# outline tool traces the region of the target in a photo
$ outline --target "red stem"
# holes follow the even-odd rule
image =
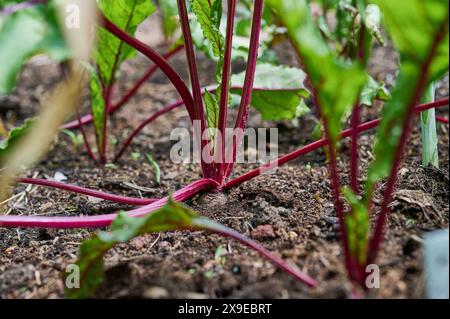
[[[87,152],[90,158],[94,161],[96,161],[96,158],[90,146],[87,136],[86,132],[81,121],[79,109],[77,106],[76,110],[77,120],[79,124],[80,129]]]
[[[239,110],[236,119],[234,129],[238,129],[239,131],[236,137],[233,134],[233,142],[231,145],[230,156],[228,156],[229,160],[226,161],[226,168],[223,175],[223,179],[226,180],[230,175],[236,159],[237,151],[241,143],[243,134],[243,129],[246,125],[248,114],[248,107],[251,101],[253,89],[256,67],[258,56],[259,42],[261,27],[261,23],[264,4],[264,0],[255,0],[252,22],[252,28],[250,40],[250,44],[247,67],[246,72],[244,85]]]
[[[127,197],[125,196],[115,195],[96,190],[94,190],[82,187],[68,184],[60,182],[42,179],[28,178],[19,178],[17,181],[20,183],[38,185],[42,186],[55,188],[77,193],[114,202],[123,204],[139,206],[151,204],[159,199],[143,199]]]
[[[200,140],[198,145],[201,145],[200,154],[203,177],[208,178],[212,177],[211,166],[211,160],[205,161],[203,157],[203,150],[210,156],[208,141],[203,139],[202,135],[207,129],[205,114],[202,95],[201,86],[198,74],[197,66],[193,42],[190,27],[188,14],[185,0],[177,0],[181,25],[183,35],[184,39],[189,71],[193,94],[194,104],[194,115],[191,119],[193,123],[195,120],[199,120],[201,130],[200,134],[194,134],[200,136]]]
[[[220,103],[218,123],[218,134],[220,134],[221,140],[217,139],[217,142],[215,150],[221,152],[219,153],[220,159],[218,165],[220,169],[216,169],[216,176],[215,178],[221,185],[223,182],[225,166],[226,133],[228,113],[228,104],[229,96],[230,78],[231,68],[232,48],[235,20],[236,0],[228,0],[227,25],[225,50],[222,73]]]
[[[439,122],[446,124],[449,124],[449,119],[441,116],[436,116],[436,120]]]
[[[0,227],[31,227],[54,228],[79,228],[100,227],[109,226],[118,214],[109,214],[101,216],[75,217],[44,217],[4,216],[0,216]],[[272,254],[262,246],[237,232],[214,222],[204,225],[196,223],[211,231],[234,239],[253,249],[267,259],[284,271],[292,275],[297,279],[305,283],[310,287],[316,286],[317,282],[280,258]],[[210,190],[221,186],[212,179],[202,179],[174,193],[173,199],[176,201],[182,201],[194,196],[203,190]],[[142,217],[163,206],[168,201],[167,197],[151,204],[128,212],[129,216],[136,217]],[[379,123],[379,120],[375,120],[358,127],[358,132],[374,127]],[[427,108],[437,107],[442,101],[437,102],[415,108],[416,114]],[[344,131],[341,136],[351,135],[353,130],[351,128],[348,134]],[[281,158],[278,162],[282,162]]]
[[[350,159],[350,185],[353,190],[355,194],[359,194],[359,160],[358,143],[358,139],[359,135],[357,129],[360,123],[360,104],[359,97],[353,108],[351,118],[351,124],[353,131],[351,140]],[[364,24],[362,24],[359,36],[357,52],[357,58],[360,63],[364,64],[365,56],[365,38],[366,30]]]
[[[352,112],[351,119],[351,125],[353,129],[352,134],[351,140],[350,159],[350,185],[353,190],[355,194],[359,194],[359,183],[358,179],[359,175],[359,169],[358,164],[359,160],[358,145],[358,138],[359,134],[357,129],[360,123],[360,111],[359,100],[355,105]]]
[[[102,16],[103,24],[106,29],[117,37],[143,54],[155,63],[164,73],[167,76],[178,92],[183,100],[183,101],[192,120],[194,118],[195,111],[195,106],[193,98],[187,86],[178,74],[166,60],[159,53],[134,37],[123,31],[106,18],[107,17]]]
[[[0,215],[0,227],[57,228],[96,228],[109,226],[117,216],[117,212],[112,214],[108,214],[96,216],[82,216],[58,217],[36,216],[8,216]],[[172,195],[172,199],[176,201],[183,201],[193,197],[202,191],[215,189],[218,185],[214,180],[208,179],[201,179],[179,190]],[[168,196],[148,205],[137,208],[127,212],[130,217],[143,217],[160,208],[166,204],[169,198]]]
[[[355,264],[349,251],[347,233],[343,205],[340,196],[341,183],[337,166],[337,160],[335,146],[328,142],[329,161],[329,165],[331,181],[334,197],[334,206],[336,211],[336,215],[339,221],[341,238],[345,261],[349,275],[352,279],[357,269]],[[325,136],[329,141],[330,134],[328,122],[327,118],[322,116],[322,108],[315,87],[313,87],[313,94],[319,118],[322,118]],[[354,130],[351,130],[350,134],[354,134]],[[358,131],[357,126],[356,127],[356,131]]]
[[[427,84],[428,77],[427,77],[430,66],[440,43],[444,37],[447,29],[448,31],[448,17],[443,25],[439,30],[435,37],[429,54],[421,67],[420,77],[414,92],[412,99],[409,103],[407,114],[404,120],[403,129],[395,155],[394,160],[384,193],[380,212],[377,219],[373,236],[370,241],[369,248],[368,265],[374,262],[378,254],[383,237],[383,232],[387,219],[390,210],[389,206],[391,202],[397,179],[397,174],[411,129],[411,124],[414,113],[414,106],[418,103]]]
[[[179,100],[175,102],[154,113],[137,127],[130,135],[124,143],[123,145],[117,154],[114,159],[115,163],[123,154],[132,141],[143,129],[146,126],[161,116],[180,106],[184,105],[183,100]]]
[[[154,73],[159,69],[157,65],[152,65],[144,75],[127,91],[119,102],[111,106],[107,113],[109,114],[113,114],[129,101]],[[168,60],[183,49],[184,49],[184,46],[180,46],[162,56],[166,60]],[[80,127],[78,120],[75,120],[65,124],[60,128],[65,129],[75,129]],[[81,118],[81,124],[85,125],[91,123],[93,119],[92,114],[88,114]]]
[[[107,164],[107,148],[108,132],[107,128],[108,124],[108,110],[109,110],[111,106],[111,102],[112,94],[114,86],[114,82],[111,78],[109,86],[105,87],[104,88],[105,111],[104,113],[103,120],[103,135],[102,144],[98,145],[98,149],[100,158],[100,162],[103,164]]]
[[[114,214],[100,216],[60,217],[24,216],[0,216],[0,227],[22,227],[77,228],[100,227],[107,226],[114,218]],[[260,175],[268,169],[277,165],[280,166],[305,154],[320,148],[328,144],[328,139],[321,139],[296,151],[286,155],[275,161],[270,162],[255,170],[249,172],[223,186],[223,189],[228,189]],[[205,190],[217,189],[219,186],[216,182],[210,179],[202,179],[174,193],[174,199],[181,201],[190,198],[199,192]],[[417,106],[414,111],[416,115],[428,109],[441,107],[449,105],[449,98],[430,103]],[[381,119],[377,119],[363,124],[357,128],[360,133],[376,127],[379,123]],[[150,213],[154,206],[149,205],[130,212],[135,213],[136,211],[140,214],[144,212]],[[352,128],[341,132],[341,138],[347,137],[351,136]],[[152,204],[161,203],[155,209],[161,206],[162,199]]]

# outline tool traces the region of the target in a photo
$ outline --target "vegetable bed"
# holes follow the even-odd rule
[[[363,256],[368,260],[360,261],[360,250],[342,242],[342,221],[336,211],[336,187],[333,172],[339,173],[339,184],[363,189],[375,157],[376,130],[374,125],[360,131],[357,159],[352,138],[335,141],[330,149],[325,142],[302,152],[271,172],[246,175],[261,164],[235,164],[228,179],[225,168],[206,167],[199,164],[175,164],[169,156],[174,142],[169,139],[173,128],[190,128],[192,116],[187,108],[177,106],[148,125],[122,150],[123,143],[141,123],[180,97],[163,72],[157,70],[107,122],[109,145],[102,151],[98,130],[86,139],[98,154],[87,148],[79,130],[60,130],[45,158],[21,173],[23,184],[16,185],[2,207],[6,227],[0,227],[0,298],[50,298],[78,297],[68,292],[63,276],[67,266],[81,260],[80,247],[100,231],[87,227],[80,229],[59,229],[55,227],[8,228],[12,226],[28,226],[19,217],[96,216],[135,209],[128,199],[144,201],[173,194],[196,181],[202,182],[208,169],[220,187],[206,186],[172,211],[189,208],[201,215],[236,231],[273,254],[269,259],[235,240],[197,228],[144,234],[108,249],[104,255],[105,275],[99,286],[82,296],[117,298],[139,297],[150,298],[426,298],[422,244],[424,234],[432,230],[448,228],[449,210],[448,124],[444,123],[448,116],[448,67],[444,75],[435,79],[436,101],[443,101],[435,111],[440,121],[436,124],[438,157],[438,165],[423,166],[421,118],[414,116],[401,161],[397,161],[395,188],[386,202],[385,195],[391,179],[389,175],[377,177],[374,185],[370,221],[376,225],[381,212],[390,209],[376,262],[381,271],[379,289],[362,290],[358,269],[375,256]],[[61,64],[40,55],[30,60],[23,69],[14,90],[0,99],[0,114],[8,125],[17,126],[38,113],[42,102],[48,99],[56,83],[64,79]],[[279,131],[278,155],[289,154],[318,140],[318,109],[311,110],[292,120],[267,120],[262,109],[250,108],[246,126],[251,128],[276,127]],[[375,43],[370,58],[366,61],[368,73],[391,91],[395,85],[398,54],[391,42]],[[111,104],[115,106],[152,65],[144,54],[121,63],[120,76]],[[157,12],[139,26],[136,37],[163,54],[169,50],[160,16]],[[359,107],[358,124],[354,122],[354,113],[333,127],[340,129],[370,122],[380,117],[387,102],[379,98],[369,107]],[[296,47],[295,38],[270,44],[282,65],[299,67],[298,57],[305,53]],[[218,81],[214,71],[218,60],[197,52],[198,85],[206,87]],[[51,179],[127,198],[121,204],[117,197],[112,201],[46,186]],[[183,49],[170,57],[170,64],[186,83],[193,77]],[[348,195],[351,190],[338,188],[343,211],[357,211],[364,198]],[[309,106],[320,105],[312,82],[305,86],[310,94],[304,99]],[[88,94],[83,94],[78,112],[88,113],[92,100]],[[247,64],[237,61],[232,64],[232,74],[245,73]],[[241,107],[228,107],[228,119],[239,118]],[[325,124],[319,132],[319,138],[332,136]],[[324,118],[332,121],[334,117],[325,110]],[[224,126],[234,126],[226,117]],[[44,180],[42,186],[34,185],[38,179]],[[355,138],[350,129],[345,136]],[[284,1],[269,1],[273,6]],[[206,115],[207,126],[213,125]],[[367,245],[377,245],[376,240]]]

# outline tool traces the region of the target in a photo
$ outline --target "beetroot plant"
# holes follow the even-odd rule
[[[161,199],[140,199],[118,196],[59,182],[20,178],[19,182],[43,185],[137,206],[128,212],[91,216],[0,216],[1,227],[85,228],[112,226],[111,232],[97,234],[82,245],[78,262],[85,278],[82,288],[67,292],[71,297],[90,296],[101,281],[103,272],[103,254],[114,245],[145,233],[183,229],[207,230],[233,238],[254,249],[285,271],[312,287],[316,282],[245,237],[176,203],[187,200],[202,192],[227,190],[314,150],[327,146],[329,173],[334,196],[334,208],[339,221],[345,263],[350,280],[357,286],[366,287],[366,267],[375,262],[379,251],[400,164],[411,129],[413,116],[448,104],[448,98],[419,105],[426,88],[448,71],[448,2],[439,0],[402,2],[382,0],[338,1],[338,6],[323,0],[323,15],[314,18],[307,0],[258,0],[252,1],[222,0],[176,0],[178,18],[174,21],[175,1],[159,2],[165,21],[166,36],[173,36],[178,24],[181,29],[183,44],[164,56],[133,36],[139,23],[155,10],[150,1],[119,1],[99,0],[101,13],[97,47],[94,54],[94,66],[88,66],[93,116],[78,117],[77,122],[66,124],[66,128],[82,127],[90,121],[94,122],[99,160],[107,162],[107,138],[108,115],[118,109],[111,101],[120,64],[138,51],[155,64],[121,101],[127,101],[156,69],[162,70],[175,88],[181,99],[153,114],[134,131],[114,158],[120,157],[133,138],[143,127],[169,111],[185,105],[200,151],[202,178]],[[309,111],[308,98],[313,103],[325,137],[230,180],[242,142],[250,105],[254,106],[266,120],[291,119]],[[391,97],[382,83],[377,83],[366,71],[374,40],[382,42],[380,27],[381,18],[385,23],[387,31],[401,58],[400,71]],[[261,44],[261,32],[266,27],[279,35],[288,37],[296,51],[302,70],[272,64],[269,58],[257,59]],[[360,134],[378,126],[374,158],[365,177],[359,170],[358,138]],[[215,77],[217,84],[206,88],[201,87],[196,55],[199,48],[216,63]],[[344,185],[340,179],[337,162],[339,139],[351,137],[349,185]],[[186,83],[167,60],[181,46],[185,51],[190,84]],[[386,101],[380,118],[361,124],[361,105],[370,105],[375,99]],[[380,210],[374,209],[373,200],[377,185],[385,178],[386,182]],[[246,52],[246,71],[232,76],[232,61],[243,56]],[[334,30],[327,25],[326,11],[334,9],[338,22]],[[235,34],[248,35],[248,48],[233,41]],[[230,121],[230,108],[238,95],[236,116]],[[236,22],[238,4],[244,6],[240,14],[252,16]],[[349,117],[350,128],[341,130]],[[227,136],[227,129],[232,129],[234,134]],[[95,157],[87,142],[88,153]],[[363,186],[359,182],[362,177],[366,180]]]
[[[175,73],[170,71],[173,83],[177,88],[182,100],[174,102],[150,116],[129,135],[112,160],[117,161],[123,154],[134,138],[141,130],[162,115],[187,103],[188,111],[191,103],[204,103],[206,123],[200,118],[190,119],[199,122],[201,127],[208,127],[211,134],[209,142],[213,159],[221,149],[215,149],[219,141],[215,139],[215,131],[222,133],[219,126],[219,106],[223,109],[231,102],[221,101],[222,90],[233,89],[225,95],[231,98],[230,94],[238,98],[243,92],[245,74],[237,74],[230,79],[230,62],[245,57],[249,54],[250,32],[249,3],[244,1],[240,11],[246,11],[240,15],[236,14],[237,3],[227,9],[232,10],[226,19],[222,17],[222,1],[191,1],[185,9],[186,13],[175,17],[174,12],[178,13],[178,2],[173,0],[158,4],[163,18],[163,28],[166,38],[170,39],[176,36],[177,26],[181,25],[181,38],[175,41],[163,59],[169,59],[187,45],[197,48],[217,64],[216,78],[218,83],[207,88],[201,88],[193,67],[195,60],[192,53],[187,52],[189,71],[193,88],[192,97],[194,101],[190,101],[186,94],[186,88]],[[121,63],[135,55],[135,50],[122,39],[114,36],[101,25],[98,30],[98,43],[94,58],[94,65],[88,67],[90,75],[90,89],[92,114],[66,124],[64,128],[80,128],[90,157],[96,159],[88,140],[83,125],[93,121],[100,161],[104,163],[108,161],[106,149],[108,145],[108,114],[112,114],[125,104],[157,69],[153,65],[115,105],[112,101]],[[260,66],[261,71],[256,74],[257,87],[255,95],[262,97],[253,96],[253,106],[262,113],[264,119],[270,120],[291,119],[310,111],[302,101],[307,93],[301,81],[302,72],[296,68],[278,67],[267,63]],[[154,7],[146,1],[138,1],[128,4],[117,1],[104,1],[99,2],[100,9],[104,16],[116,26],[131,34],[135,33],[137,26],[155,11]],[[265,19],[261,18],[265,38],[260,41],[261,52],[267,52],[270,41],[274,38],[276,31]],[[226,25],[231,16],[228,31],[237,31],[238,41],[232,41],[234,34],[229,33],[226,40],[222,25]],[[222,71],[228,72],[229,84],[222,89]],[[273,74],[277,74],[276,78],[267,79]],[[289,83],[289,87],[283,87],[283,83]],[[222,112],[224,122],[227,113]],[[235,19],[240,26],[235,28]],[[204,96],[202,101],[197,95]],[[227,48],[225,40],[230,42]],[[268,59],[260,59],[261,63]]]
[[[367,265],[374,263],[379,250],[401,160],[411,128],[411,121],[414,114],[414,107],[420,100],[427,86],[448,71],[448,1],[410,1],[406,3],[380,0],[372,2],[378,5],[385,15],[386,26],[394,44],[402,58],[399,76],[391,100],[385,105],[374,148],[375,158],[369,169],[363,193],[358,181],[356,153],[351,153],[351,187],[342,186],[339,176],[336,158],[336,142],[340,128],[341,119],[350,107],[359,108],[359,104],[355,102],[364,82],[363,62],[353,63],[337,58],[323,40],[314,25],[306,1],[288,0],[268,0],[282,22],[286,26],[307,73],[312,87],[316,106],[323,122],[326,135],[330,142],[328,147],[330,175],[335,199],[335,209],[339,220],[346,265],[351,280],[365,288],[366,270]],[[372,202],[376,183],[387,177],[380,213],[374,214]],[[361,16],[362,25],[359,29],[362,38],[372,36],[363,25],[365,17]],[[347,213],[340,194],[345,196],[351,208]],[[370,215],[376,216],[373,232],[371,232]],[[357,134],[352,137],[352,146],[358,145]]]

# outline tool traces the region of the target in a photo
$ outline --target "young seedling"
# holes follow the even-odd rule
[[[65,129],[63,129],[62,132],[63,133],[68,136],[73,146],[77,149],[83,144],[83,138],[82,134],[78,133]]]
[[[158,185],[160,185],[161,181],[161,172],[160,168],[158,164],[150,153],[147,153],[146,156],[152,168],[154,176],[155,176],[155,180]]]

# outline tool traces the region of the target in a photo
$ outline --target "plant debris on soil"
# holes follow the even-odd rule
[[[294,264],[320,282],[316,288],[309,289],[278,270],[254,252],[233,241],[200,231],[194,232],[180,231],[142,236],[109,251],[105,261],[107,268],[106,279],[96,297],[121,298],[345,298],[352,292],[342,261],[338,224],[334,211],[325,151],[319,150],[224,193],[202,194],[185,203],[199,212],[260,242],[271,251]],[[381,270],[381,288],[368,291],[368,298],[420,298],[425,296],[424,274],[421,245],[424,232],[449,227],[449,207],[448,126],[438,125],[440,169],[421,167],[420,123],[416,118],[401,170],[384,242],[378,262]],[[175,164],[169,159],[171,127],[189,127],[189,120],[184,109],[180,108],[166,115],[147,127],[133,143],[123,158],[114,166],[95,166],[89,159],[83,147],[77,148],[62,132],[47,157],[27,173],[28,177],[53,178],[58,171],[68,178],[65,182],[128,196],[159,198],[201,177],[196,164]],[[75,261],[79,246],[94,230],[0,229],[0,298],[64,298],[64,285],[61,275],[67,265]],[[123,205],[93,199],[85,196],[37,186],[17,185],[7,206],[7,214],[46,215],[96,215],[131,208]],[[20,84],[13,94],[1,101],[0,111],[9,123],[19,122],[36,112],[36,107],[61,76],[56,65],[43,58],[31,60],[22,74]],[[166,82],[161,74],[156,74],[125,107],[112,118],[111,135],[120,143],[145,117],[177,97],[174,89]],[[312,115],[300,119],[298,127],[289,122],[275,124],[279,129],[279,153],[283,154],[312,141],[311,132],[316,124]],[[371,62],[371,69],[376,79],[385,80],[388,85],[393,81],[395,67],[384,64],[386,56],[392,56],[392,48],[377,48]],[[122,83],[132,83],[149,63],[141,56],[124,66]],[[365,172],[369,162],[373,159],[371,152],[374,136],[372,131],[361,137],[360,146],[362,152],[361,171]],[[144,156],[150,152],[161,168],[161,185],[156,184],[151,165]],[[372,119],[378,114],[380,105],[362,109],[364,120]],[[172,63],[186,77],[184,55],[180,54]],[[252,112],[248,126],[262,126],[260,116]],[[235,166],[235,175],[248,171],[253,165],[244,164]],[[438,92],[444,96],[448,95],[448,77]],[[346,177],[346,158],[340,158],[339,167]],[[341,151],[348,150],[350,141],[341,141]],[[144,25],[139,36],[144,38],[150,26]],[[206,70],[210,65],[204,59],[199,65]],[[125,92],[125,85],[121,84],[117,92]],[[376,199],[381,200],[380,183]],[[201,79],[206,85],[212,79]],[[137,158],[130,153],[140,153]]]

